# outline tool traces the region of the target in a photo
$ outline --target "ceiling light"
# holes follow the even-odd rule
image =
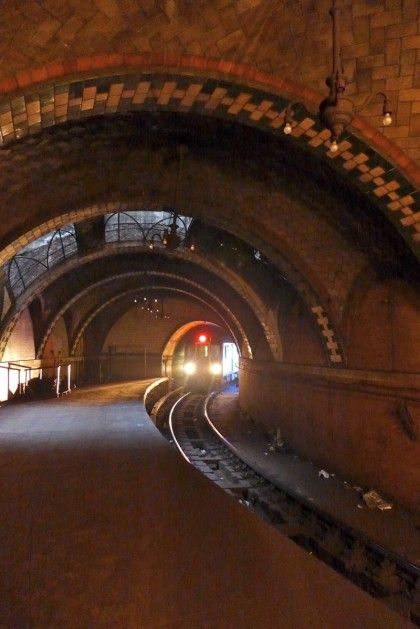
[[[329,95],[319,104],[319,116],[324,125],[331,133],[331,142],[330,151],[334,153],[338,150],[338,141],[343,133],[351,124],[355,114],[362,110],[373,98],[380,96],[383,100],[383,118],[382,122],[384,126],[389,126],[392,122],[390,103],[386,94],[379,92],[369,98],[361,110],[356,111],[353,103],[350,99],[345,97],[345,93],[347,82],[343,69],[340,41],[340,21],[341,10],[337,6],[337,0],[333,0],[330,12],[332,20],[332,74],[326,78],[326,83],[329,88]],[[290,103],[285,111],[283,132],[287,135],[292,132],[292,122],[294,118],[293,106],[297,103]]]
[[[290,122],[286,122],[286,123],[283,130],[286,135],[288,135],[292,133],[292,127]]]

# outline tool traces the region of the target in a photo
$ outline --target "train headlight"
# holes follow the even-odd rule
[[[186,363],[185,363],[183,368],[186,375],[191,375],[195,373],[196,371],[196,364],[193,362],[188,362]]]
[[[211,374],[216,375],[220,375],[222,372],[222,365],[219,363],[212,363],[210,367],[210,370]]]

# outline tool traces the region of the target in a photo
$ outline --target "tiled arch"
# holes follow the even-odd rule
[[[97,115],[140,110],[192,112],[224,118],[260,128],[274,134],[282,133],[283,113],[289,101],[298,99],[306,103],[297,110],[295,126],[290,141],[326,160],[377,205],[416,253],[420,256],[420,216],[416,186],[420,181],[420,168],[378,130],[373,129],[360,118],[355,118],[351,132],[347,133],[335,154],[329,151],[329,132],[323,128],[313,113],[321,97],[315,92],[281,77],[259,71],[254,68],[225,61],[185,55],[151,54],[127,55],[116,54],[86,57],[40,67],[0,82],[0,143],[4,146],[15,139],[66,121]]]
[[[108,283],[115,282],[116,279],[126,279],[130,277],[138,277],[143,275],[145,271],[128,272],[110,276],[87,287],[62,306],[51,321],[37,349],[37,357],[40,358],[44,350],[46,342],[54,327],[61,316],[72,306],[84,296],[94,289],[104,285]],[[248,338],[247,337],[241,325],[239,325],[237,320],[229,309],[229,314],[231,315],[244,339]],[[135,290],[139,293],[144,289],[137,287]],[[154,274],[148,270],[148,276],[149,276]],[[250,348],[250,344],[247,340],[247,347]],[[219,299],[217,303],[222,304],[222,303]],[[173,275],[174,278],[179,277],[174,274]],[[87,324],[82,328],[85,329]],[[226,305],[222,307],[226,309]],[[71,345],[75,345],[74,341]],[[159,276],[163,274],[160,272]],[[229,327],[227,323],[225,324]],[[80,337],[80,335],[75,334]],[[250,352],[252,356],[251,349]]]
[[[81,338],[87,328],[97,315],[112,304],[125,297],[131,294],[137,294],[141,293],[141,289],[130,289],[108,299],[99,305],[90,312],[88,316],[84,319],[71,343],[70,354],[74,355]],[[237,344],[240,346],[239,340],[232,330],[232,327],[224,316],[204,298],[199,296],[187,289],[174,288],[170,288],[166,285],[161,285],[157,284],[155,290],[167,290],[172,293],[189,297],[200,302],[209,308],[221,318]],[[252,352],[247,338],[244,334],[243,330],[239,328],[245,348],[250,357],[252,358]],[[230,317],[234,318],[235,325],[238,325],[238,321],[234,317],[230,311],[228,311]]]
[[[289,282],[298,292],[314,318],[314,323],[318,328],[328,362],[335,366],[343,366],[345,362],[344,344],[322,300],[313,288],[294,265],[289,262],[286,257],[277,255],[276,264]],[[134,201],[132,206],[115,202],[111,203],[84,208],[76,212],[71,212],[46,222],[10,245],[17,250],[33,238],[48,232],[60,225],[96,216],[107,212],[128,211],[139,207]],[[267,340],[275,358],[279,360],[281,353],[281,342],[279,338],[274,315],[270,319],[270,315],[262,302],[249,292],[249,288],[242,283],[238,282],[236,276],[232,275],[229,280],[238,292],[246,301],[250,302],[253,310],[263,327]],[[32,297],[34,292],[44,289],[55,277],[81,262],[77,259],[71,259],[65,264],[52,271],[35,284],[17,302],[19,313]],[[3,330],[0,343],[0,350],[4,351],[5,346],[17,319],[14,315],[7,323]],[[120,250],[124,250],[124,246],[120,244],[108,245],[103,250],[83,257],[85,261]],[[180,253],[174,253],[185,259],[196,261],[198,252],[192,254],[188,249]],[[212,264],[202,258],[199,263],[209,270],[215,272]],[[125,248],[135,249],[132,244],[127,244]]]
[[[190,261],[218,276],[234,288],[235,292],[249,304],[250,309],[261,324],[268,345],[274,358],[280,359],[282,350],[277,328],[270,319],[267,309],[258,295],[244,282],[242,278],[231,270],[220,266],[200,255],[199,250],[193,253],[186,249],[168,253],[174,259]],[[0,352],[3,352],[21,312],[34,298],[52,282],[71,270],[76,269],[79,265],[112,255],[128,253],[147,250],[144,246],[128,242],[126,243],[115,243],[106,245],[101,249],[81,257],[73,257],[63,264],[53,269],[49,273],[44,275],[19,297],[15,303],[14,307],[4,321],[0,338]],[[96,284],[91,285],[72,299],[68,304],[64,304],[49,324],[47,334],[50,333],[56,322],[69,306],[76,302],[81,297],[98,285],[116,279],[112,276]],[[42,354],[43,344],[46,340],[45,336],[37,353]]]

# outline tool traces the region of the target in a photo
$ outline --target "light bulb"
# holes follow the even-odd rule
[[[384,126],[388,126],[392,124],[392,117],[390,112],[385,112],[383,119],[383,121],[382,121]]]
[[[286,123],[283,130],[286,135],[291,134],[292,130],[292,126],[291,126],[290,122],[286,122]]]
[[[153,245],[151,242],[149,245],[149,249],[153,250]]]
[[[330,147],[330,151],[334,153],[337,152],[338,148],[338,145],[336,140],[333,140],[331,143]]]
[[[195,250],[195,246],[193,243],[190,247],[190,250],[193,251]]]

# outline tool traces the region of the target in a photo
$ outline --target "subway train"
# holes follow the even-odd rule
[[[232,342],[226,342],[217,338],[212,339],[212,334],[206,330],[202,330],[186,343],[183,366],[184,378],[184,388],[192,391],[203,392],[220,389],[230,382],[237,381],[239,356],[236,344]]]

